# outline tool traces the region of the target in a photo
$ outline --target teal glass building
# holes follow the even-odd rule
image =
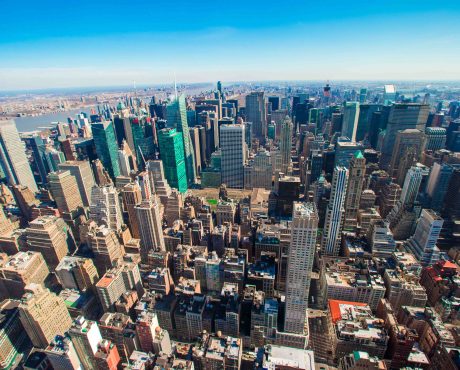
[[[180,193],[185,193],[188,189],[186,169],[182,133],[177,131],[176,129],[164,128],[158,132],[158,140],[160,149],[161,161],[162,159],[166,179],[171,187],[178,189]]]
[[[120,175],[120,172],[118,160],[118,146],[112,121],[104,121],[106,122],[94,123],[91,125],[94,142],[96,148],[96,152],[104,167],[113,179]]]
[[[187,116],[185,96],[181,95],[173,101],[167,106],[167,116],[168,126],[172,128],[176,128],[177,132],[182,133],[184,154],[184,158],[186,169],[187,183],[190,185],[196,182],[194,150],[193,149],[187,121]]]

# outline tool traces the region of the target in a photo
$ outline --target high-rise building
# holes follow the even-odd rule
[[[349,141],[348,139],[342,140],[344,138],[340,138],[337,143],[335,147],[335,152],[334,167],[341,166],[348,168],[351,160],[354,156],[357,151],[363,149],[362,145],[358,143]],[[325,155],[323,152],[323,156]]]
[[[29,223],[29,227],[26,229],[27,249],[33,251],[42,253],[43,256],[50,270],[54,271],[60,262],[69,252],[69,242],[71,243],[70,247],[73,247],[74,242],[67,225],[63,219],[53,216],[41,216]]]
[[[406,175],[401,193],[400,201],[402,205],[411,205],[415,202],[416,198],[419,193],[423,177],[428,176],[430,170],[425,166],[419,163],[417,163],[408,170]]]
[[[80,207],[83,207],[82,197],[80,193],[77,181],[75,176],[73,176],[69,170],[62,170],[48,174],[48,185],[51,193],[56,203],[58,208],[61,213],[71,213],[75,211]]]
[[[396,133],[396,136],[388,172],[392,177],[396,178],[396,182],[400,185],[403,183],[405,175],[410,167],[419,160],[425,147],[426,140],[425,135],[422,131],[415,129],[406,129]]]
[[[10,185],[18,185],[27,186],[32,192],[37,192],[38,190],[29,162],[25,153],[25,147],[19,136],[15,122],[11,120],[12,121],[2,121],[0,128],[0,169],[4,174],[7,180]]]
[[[292,134],[293,136],[293,125],[291,120],[289,116],[286,116],[281,126],[280,141],[281,166],[281,172],[286,173],[284,174],[289,174],[289,168],[291,164]]]
[[[96,285],[96,291],[104,312],[111,310],[113,310],[116,302],[125,292],[140,288],[141,280],[138,263],[122,261],[115,267],[107,271],[98,282]]]
[[[361,104],[360,102],[359,111],[359,117],[357,127],[356,137],[356,141],[361,141],[365,139],[370,142],[372,129],[374,129],[372,126],[372,119],[373,113],[378,111],[381,109],[381,105],[377,104],[367,104],[369,103]]]
[[[100,275],[104,274],[109,269],[118,263],[118,261],[122,259],[124,253],[124,249],[119,240],[115,231],[104,225],[99,226],[94,225],[87,233],[86,240],[94,255],[94,263]]]
[[[202,159],[201,157],[200,138],[200,132],[198,127],[194,127],[190,129],[190,131],[191,139],[194,152],[195,162],[195,168],[196,174],[200,174],[201,173],[202,165],[202,161],[206,158]]]
[[[396,89],[394,85],[384,85],[384,91],[383,100],[385,105],[388,105],[394,102],[396,98]]]
[[[17,299],[21,298],[24,293],[24,289],[28,284],[33,283],[44,285],[45,280],[49,274],[49,270],[41,253],[30,251],[27,252],[21,251],[10,257],[0,268],[0,293],[2,298],[13,298]]]
[[[185,96],[181,95],[167,106],[167,116],[168,126],[174,128],[182,134],[184,157],[183,155],[186,169],[187,183],[190,185],[196,181],[195,162],[194,152],[192,144],[187,120],[187,116]]]
[[[370,244],[373,256],[378,257],[389,258],[396,248],[396,243],[394,239],[388,223],[382,220],[376,220],[371,223],[368,239],[370,240]]]
[[[109,340],[114,345],[118,352],[119,357],[122,361],[127,363],[133,351],[139,347],[134,324],[128,315],[120,313],[108,313],[108,312],[103,315],[99,321],[99,327],[102,337]],[[108,369],[108,367],[98,367],[98,369]],[[114,368],[109,368],[116,370],[116,365]]]
[[[443,225],[443,219],[431,209],[423,209],[420,217],[417,223],[416,229],[414,234],[409,241],[405,243],[405,247],[411,252],[412,252],[422,265],[426,266],[434,264],[439,258],[440,251],[436,245],[438,239]]]
[[[30,148],[35,168],[39,175],[39,182],[44,185],[47,181],[46,177],[49,171],[48,165],[44,155],[45,145],[43,138],[39,135],[30,135],[32,136],[27,136],[22,139],[26,144],[26,148]]]
[[[148,161],[146,167],[146,171],[147,169],[150,179],[150,184],[152,187],[152,193],[155,193],[159,198],[162,204],[166,204],[166,200],[171,193],[171,189],[166,179],[162,160],[154,160],[152,161]]]
[[[105,225],[117,232],[120,231],[123,224],[123,220],[120,205],[118,192],[113,185],[108,185],[106,186],[96,186],[92,188],[90,208],[90,218],[96,221],[100,225]]]
[[[350,162],[349,173],[345,203],[345,213],[344,228],[348,228],[355,230],[357,223],[357,216],[359,208],[361,195],[363,190],[366,167],[366,161],[361,151],[357,151]]]
[[[429,105],[410,103],[392,104],[389,114],[385,133],[380,161],[381,164],[385,169],[390,163],[397,132],[407,129],[416,129],[424,132],[429,112]]]
[[[241,124],[234,124],[230,125],[222,125],[220,128],[220,140],[222,155],[221,163],[222,183],[227,185],[230,188],[237,188],[242,189],[244,186],[244,172],[245,150],[245,127]]]
[[[30,284],[25,288],[26,292],[22,298],[19,307],[20,319],[34,347],[42,348],[46,348],[55,337],[57,335],[63,335],[70,328],[72,321],[67,309],[66,305],[62,299],[40,285],[36,284]]]
[[[91,194],[91,190],[95,183],[94,177],[91,168],[89,161],[67,161],[58,165],[59,169],[65,171],[69,171],[71,175],[75,177],[82,200],[85,207],[89,207],[90,203]]]
[[[137,165],[136,158],[133,154],[129,146],[126,141],[121,142],[121,147],[118,151],[118,159],[120,168],[120,172],[122,176],[128,177],[132,171],[137,171]]]
[[[118,160],[118,146],[112,122],[108,121],[103,121],[105,122],[93,123],[91,127],[95,146],[98,157],[109,174],[113,179],[120,175],[120,172]]]
[[[49,345],[43,350],[41,352],[45,354],[51,366],[55,369],[60,369],[79,370],[82,368],[81,363],[73,345],[69,338],[61,335],[56,335]]]
[[[342,136],[346,137],[353,142],[357,141],[356,140],[356,134],[357,130],[360,111],[359,102],[346,102],[344,106],[342,126]]]
[[[124,186],[122,190],[122,196],[125,208],[128,214],[129,226],[133,237],[139,239],[140,236],[139,231],[139,226],[136,214],[135,207],[141,203],[142,199],[141,189],[137,183],[132,183]]]
[[[153,197],[149,200],[145,200],[140,204],[134,207],[136,212],[137,218],[139,225],[139,229],[141,244],[141,252],[140,252],[143,262],[147,262],[147,257],[150,250],[155,249],[165,250],[165,246],[160,215],[159,204],[156,198]]]
[[[34,192],[26,186],[18,185],[12,185],[12,191],[17,204],[21,212],[22,217],[29,222],[32,218],[32,209],[40,204],[40,202],[35,196]]]
[[[264,92],[252,92],[246,96],[246,102],[245,109],[246,121],[252,123],[252,130],[254,136],[260,140],[264,141],[267,134],[267,125],[266,108],[264,96]]]
[[[426,144],[425,149],[427,150],[431,150],[436,151],[434,150],[444,149],[446,145],[447,135],[447,131],[445,128],[437,127],[427,127],[425,130],[426,140]]]
[[[430,204],[430,208],[436,211],[440,211],[444,203],[444,200],[446,196],[449,185],[450,180],[454,171],[453,166],[445,163],[441,163],[435,162],[431,169],[426,188],[426,192],[429,199]]]
[[[323,234],[321,244],[322,251],[327,255],[338,255],[340,247],[343,222],[345,210],[344,207],[348,178],[348,170],[344,167],[336,167],[333,176],[331,187],[331,193],[329,202],[327,208]]]
[[[249,189],[256,188],[272,189],[272,167],[271,154],[267,150],[263,148],[259,148],[252,161],[250,161],[248,165],[245,166],[244,179],[245,188]]]
[[[92,259],[88,258],[72,256],[65,256],[60,262],[55,271],[58,280],[64,289],[74,289],[83,292],[92,289],[92,288],[98,280],[99,276]]]
[[[96,369],[97,367],[94,355],[98,349],[98,344],[102,339],[102,337],[98,326],[96,322],[88,320],[81,316],[74,320],[74,321],[68,332],[77,354],[85,370],[86,369]]]
[[[308,203],[294,202],[293,213],[293,220],[291,224],[291,242],[288,255],[288,264],[286,284],[286,310],[284,328],[285,332],[304,334],[307,323],[307,310],[310,285],[314,256],[316,249],[316,241],[318,225],[318,215],[314,203]]]
[[[158,136],[161,158],[163,163],[164,173],[169,185],[177,189],[182,193],[186,191],[188,186],[186,166],[184,154],[182,134],[175,129],[166,128],[159,131]]]

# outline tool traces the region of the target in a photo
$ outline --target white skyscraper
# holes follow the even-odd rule
[[[165,251],[165,246],[160,217],[159,203],[154,195],[150,199],[144,200],[141,204],[134,207],[137,216],[141,245],[140,253],[143,262],[147,261],[147,257],[150,250],[158,248]]]
[[[92,188],[90,210],[90,218],[96,221],[99,225],[103,224],[108,226],[111,229],[117,232],[120,231],[123,224],[123,219],[117,189],[112,185],[98,187],[97,185]]]
[[[0,121],[0,164],[9,184],[12,185],[19,184],[27,187],[34,192],[37,192],[38,190],[34,177],[25,152],[25,145],[21,140],[18,133],[15,122],[11,120],[12,121]]]
[[[430,170],[425,166],[419,163],[410,168],[407,173],[405,179],[400,198],[401,204],[405,205],[409,205],[413,204],[419,191],[423,176],[428,176]]]
[[[415,233],[405,245],[408,250],[413,253],[423,266],[427,266],[434,263],[438,260],[440,251],[436,245],[438,239],[443,225],[443,219],[432,210],[430,209],[423,209],[420,217],[417,223]]]
[[[342,225],[343,227],[344,211],[345,213],[344,205],[348,179],[348,172],[347,168],[337,166],[334,171],[331,188],[331,193],[329,203],[326,211],[326,215],[324,227],[324,231],[321,244],[321,248],[324,254],[337,256],[340,248]]]
[[[291,243],[289,248],[287,277],[286,280],[286,309],[284,331],[293,333],[304,334],[306,323],[309,291],[315,250],[318,225],[318,216],[315,203],[308,203],[294,202],[293,209],[293,220],[291,224]]]
[[[228,186],[226,187],[242,189],[244,186],[244,173],[245,151],[245,127],[241,124],[225,124],[220,126],[220,142],[222,155],[221,164],[222,183]]]

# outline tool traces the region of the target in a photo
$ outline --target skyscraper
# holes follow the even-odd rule
[[[440,251],[436,245],[438,239],[443,225],[443,219],[432,210],[430,209],[423,209],[420,217],[417,223],[415,233],[405,245],[408,250],[413,253],[423,266],[431,265],[432,264],[439,260],[439,255]]]
[[[450,180],[454,171],[454,169],[451,165],[443,163],[441,164],[436,162],[432,166],[427,185],[426,190],[430,203],[430,208],[436,211],[441,210],[444,200],[446,196]]]
[[[104,224],[116,232],[120,231],[123,224],[123,219],[117,189],[112,185],[108,185],[106,186],[94,186],[91,193],[90,218],[96,221],[100,225]]]
[[[98,123],[94,123],[91,125],[94,142],[97,154],[103,165],[113,179],[120,175],[120,172],[118,160],[118,147],[112,122],[108,121]]]
[[[19,311],[20,319],[34,347],[42,348],[46,348],[56,335],[63,335],[70,327],[72,322],[66,306],[62,299],[40,285],[32,283],[26,286],[26,292],[22,298],[19,307]]]
[[[171,193],[171,189],[168,182],[165,177],[165,173],[162,160],[155,160],[153,161],[148,161],[146,166],[150,179],[150,184],[152,187],[152,193],[155,193],[159,198],[162,204],[166,204],[167,199]]]
[[[186,164],[185,165],[183,142],[182,138],[183,134],[174,129],[166,128],[159,131],[158,136],[161,157],[166,178],[170,186],[174,187],[182,193],[186,192],[188,187]]]
[[[47,180],[47,174],[49,171],[47,161],[46,161],[44,152],[45,150],[45,145],[44,141],[41,136],[37,135],[32,136],[23,138],[24,142],[25,142],[27,147],[31,148],[34,163],[40,177],[41,184],[46,184]]]
[[[264,97],[264,92],[252,92],[246,96],[246,105],[245,107],[246,121],[252,123],[253,135],[260,140],[264,141],[267,134],[267,126],[266,109]]]
[[[190,131],[191,139],[194,152],[195,162],[195,166],[196,174],[201,174],[202,162],[200,144],[200,134],[199,129],[198,127],[194,127],[190,129]]]
[[[388,172],[392,177],[396,178],[396,182],[400,185],[404,182],[405,175],[410,167],[419,160],[422,153],[425,147],[426,140],[425,135],[422,131],[415,129],[406,129],[396,133],[395,141]]]
[[[419,163],[411,167],[408,171],[405,178],[403,187],[402,189],[400,201],[402,205],[412,205],[416,199],[419,192],[423,177],[428,175],[429,169],[425,166]]]
[[[316,241],[318,225],[318,215],[314,203],[308,203],[294,202],[293,211],[293,220],[291,224],[291,242],[288,255],[288,265],[286,283],[286,310],[284,328],[285,332],[304,334],[307,323],[307,313],[309,292],[314,256],[316,248]]]
[[[433,150],[433,151],[446,148],[445,147],[447,138],[447,132],[445,128],[437,127],[427,127],[425,131],[426,136],[427,140],[425,149],[428,150]]]
[[[382,151],[382,155],[380,161],[381,166],[385,168],[389,165],[393,151],[397,132],[407,129],[416,129],[424,132],[429,112],[429,105],[410,103],[403,103],[399,104],[394,104],[391,108],[389,113],[388,120],[384,137]]]
[[[98,280],[99,277],[95,266],[92,259],[73,256],[65,256],[56,268],[55,273],[60,283],[64,289],[75,289],[83,292],[92,289],[94,285]]]
[[[34,192],[37,192],[38,190],[34,177],[25,152],[25,148],[24,144],[21,140],[14,121],[3,121],[0,125],[0,161],[1,169],[5,175],[7,180],[10,185],[22,185],[27,187]]]
[[[355,230],[357,223],[357,214],[359,209],[360,199],[363,189],[366,167],[366,161],[361,151],[357,151],[351,161],[350,160],[349,175],[345,200],[345,213],[344,228]]]
[[[78,356],[85,369],[96,369],[97,367],[94,355],[97,352],[98,344],[102,339],[100,331],[96,322],[88,320],[81,316],[79,316],[74,322],[69,331],[69,334]]]
[[[221,165],[222,183],[226,184],[228,188],[237,188],[242,189],[244,186],[244,172],[245,150],[245,130],[243,124],[234,124],[230,125],[222,125],[220,128],[220,139],[222,156]]]
[[[122,196],[125,208],[128,214],[129,224],[132,236],[137,239],[140,237],[139,230],[139,226],[138,221],[136,215],[135,206],[141,203],[142,199],[142,195],[141,190],[138,184],[134,183],[132,184],[128,184],[123,187],[122,192]]]
[[[356,134],[358,125],[358,121],[360,112],[359,103],[357,102],[346,102],[344,106],[343,118],[342,127],[342,136],[347,137],[353,142],[357,141],[356,140]]]
[[[341,236],[344,214],[345,210],[344,207],[348,178],[348,170],[344,167],[336,167],[333,174],[330,199],[327,207],[324,228],[321,245],[321,248],[324,254],[336,256],[339,252],[341,240]]]
[[[51,271],[54,271],[61,260],[69,251],[69,242],[71,243],[70,247],[73,247],[73,239],[72,239],[67,226],[63,219],[53,216],[42,216],[30,222],[29,226],[26,230],[27,245],[27,249],[33,251],[42,253],[48,266]]]
[[[89,207],[90,203],[91,194],[91,190],[95,183],[94,177],[91,168],[89,161],[68,161],[58,165],[59,169],[65,171],[69,171],[71,175],[75,177],[78,187],[79,192],[85,207]],[[70,190],[73,191],[73,189]]]
[[[293,125],[291,119],[287,115],[282,123],[280,139],[281,166],[281,172],[288,174],[291,163],[292,136],[293,134]]]
[[[169,127],[176,128],[178,132],[182,133],[184,160],[186,169],[187,181],[189,185],[193,184],[196,180],[195,163],[194,153],[187,121],[187,116],[185,96],[181,95],[167,106],[167,119]]]
[[[120,243],[116,232],[105,225],[97,226],[92,223],[86,235],[86,240],[94,255],[94,263],[100,276],[104,274],[109,269],[120,261],[124,254],[124,247]]]
[[[149,200],[145,200],[139,205],[135,206],[135,209],[139,225],[139,229],[141,244],[141,250],[140,252],[142,260],[145,264],[147,257],[150,250],[155,249],[165,250],[165,246],[160,216],[159,204],[155,196]]]

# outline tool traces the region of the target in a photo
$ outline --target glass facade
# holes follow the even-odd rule
[[[161,157],[163,164],[166,178],[170,186],[179,190],[179,192],[183,193],[187,191],[187,177],[184,156],[184,152],[182,134],[175,129],[166,128],[159,131],[158,136]]]
[[[114,129],[113,123],[109,121],[98,123],[92,123],[92,132],[97,154],[104,167],[112,178],[119,176],[120,172],[118,160],[118,147]]]

